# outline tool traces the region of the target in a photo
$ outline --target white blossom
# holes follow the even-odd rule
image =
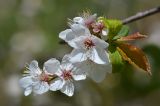
[[[27,67],[27,71],[24,73],[28,73],[27,74],[25,77],[21,78],[19,82],[21,87],[25,88],[24,95],[27,96],[33,92],[36,94],[42,94],[48,91],[50,87],[49,84],[50,78],[52,78],[54,74],[59,68],[60,67],[56,67],[60,64],[59,61],[53,58],[51,59],[44,63],[44,65],[43,70],[40,69],[38,65],[38,62],[35,60],[32,61],[29,65],[29,67]]]
[[[112,65],[111,63],[107,64],[97,64],[94,62],[90,60],[86,60],[86,61],[74,63],[72,63],[74,66],[78,68],[80,73],[84,73],[87,77],[89,77],[94,81],[98,83],[104,80],[107,74],[113,73],[112,72]],[[72,57],[71,56],[70,54],[69,56],[67,56],[69,61],[70,61]]]
[[[74,39],[75,38],[81,36],[89,35],[90,33],[89,29],[88,29],[91,24],[95,22],[96,16],[96,14],[92,15],[85,16],[85,18],[79,17],[72,18],[74,19],[72,20],[68,20],[70,21],[69,24],[69,25],[71,29],[67,29],[61,32],[60,31],[59,37],[65,41],[67,42]]]
[[[108,29],[106,27],[103,22],[97,20],[97,16],[96,14],[92,15],[86,13],[81,17],[76,17],[72,19],[74,20],[70,20],[69,24],[70,28],[63,31],[59,34],[59,38],[60,38],[66,42],[73,48],[72,52],[68,55],[64,56],[61,63],[57,60],[53,58],[44,63],[44,65],[43,69],[40,69],[36,60],[34,60],[30,63],[28,67],[27,66],[26,75],[22,78],[21,78],[19,82],[21,87],[23,87],[25,91],[24,90],[24,95],[27,96],[33,92],[33,93],[38,94],[42,94],[48,91],[48,90],[55,91],[59,90],[63,93],[69,96],[73,96],[74,92],[74,81],[85,80],[87,75],[88,76],[96,82],[101,82],[105,78],[107,73],[111,73],[112,71],[112,66],[110,62],[109,55],[107,51],[107,49],[109,45],[106,41],[103,40],[103,37],[107,38],[108,33]]]
[[[99,21],[97,21],[97,15],[96,14],[92,15],[88,14],[82,17],[77,17],[73,18],[73,22],[84,26],[88,28],[95,34],[99,34],[103,36],[107,36],[109,31],[108,30],[105,26],[103,22]]]
[[[68,57],[67,55],[65,56],[64,57],[60,66],[60,68],[58,72],[56,73],[59,77],[50,85],[50,90],[55,91],[55,90],[59,90],[63,93],[69,96],[72,96],[74,93],[74,86],[73,82],[74,80],[77,81],[86,79],[86,75],[71,63],[68,61]]]
[[[71,62],[75,63],[76,62],[81,62],[86,60],[89,59],[93,61],[98,64],[108,64],[109,62],[109,58],[108,53],[104,50],[108,47],[108,43],[107,43],[103,40],[93,35],[92,36],[88,29],[88,28],[85,27],[81,25],[77,24],[73,24],[71,28],[73,29],[68,29],[60,33],[59,37],[66,41],[70,46],[74,48],[74,49],[71,54],[72,57]]]
[[[81,36],[76,38],[71,41],[70,41],[69,45],[75,49],[71,52],[71,57],[70,61],[74,63],[77,62],[82,62],[86,60],[90,60],[98,64],[109,64],[110,60],[109,62],[109,56],[105,49],[108,47],[108,43],[107,43],[103,40],[102,40],[99,38],[95,36],[91,35],[87,36]]]

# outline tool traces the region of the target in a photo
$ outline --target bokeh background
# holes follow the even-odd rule
[[[0,0],[0,106],[160,106],[160,14],[157,14],[132,23],[128,24],[131,29],[131,33],[138,31],[149,36],[147,39],[134,42],[134,44],[142,48],[147,55],[150,61],[152,69],[153,76],[151,78],[145,73],[139,70],[128,65],[124,70],[118,73],[109,74],[104,81],[98,84],[89,79],[76,83],[76,88],[74,97],[68,97],[63,94],[59,92],[49,92],[42,95],[34,96],[36,95],[31,95],[26,98],[23,94],[23,90],[18,86],[18,81],[21,77],[21,74],[25,63],[29,62],[34,59],[38,60],[42,68],[43,63],[52,57],[57,57],[55,58],[61,59],[63,55],[70,52],[71,48],[66,45],[60,45],[59,43],[60,39],[58,37],[59,32],[67,28],[67,18],[72,18],[76,16],[84,10],[88,9],[95,13],[99,15],[104,15],[109,18],[116,19],[123,19],[136,13],[140,11],[143,11],[160,5],[160,0]]]

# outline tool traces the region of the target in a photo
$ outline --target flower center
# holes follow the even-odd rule
[[[62,76],[64,80],[68,80],[72,79],[72,74],[71,70],[64,70],[61,76]]]
[[[92,47],[96,45],[94,43],[91,39],[87,38],[84,42],[85,47],[88,49],[92,48]]]
[[[40,76],[40,81],[50,82],[49,81],[49,75],[43,72]]]

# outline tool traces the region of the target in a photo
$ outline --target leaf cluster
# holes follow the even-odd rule
[[[104,23],[105,27],[107,27],[109,31],[108,35],[109,49],[110,59],[112,63],[113,68],[113,72],[118,72],[122,70],[124,70],[123,67],[125,64],[127,62],[132,65],[147,72],[150,76],[151,75],[150,66],[149,62],[147,58],[141,49],[133,45],[129,44],[129,41],[132,41],[144,38],[146,38],[146,36],[141,34],[138,32],[137,32],[133,34],[129,34],[129,27],[125,25],[124,26],[120,20],[109,19],[102,17],[100,17],[99,20],[100,20]]]

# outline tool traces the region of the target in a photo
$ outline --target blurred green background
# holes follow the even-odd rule
[[[59,92],[49,92],[42,95],[35,96],[33,95],[26,97],[23,94],[23,90],[18,86],[18,81],[21,76],[22,70],[26,62],[29,62],[34,59],[39,60],[41,68],[45,61],[52,57],[57,57],[55,58],[61,59],[63,55],[70,52],[71,48],[66,45],[61,45],[57,42],[61,41],[58,37],[58,33],[68,28],[67,23],[67,18],[72,18],[76,16],[84,10],[88,9],[95,13],[99,16],[104,15],[109,18],[116,19],[123,19],[136,13],[140,11],[143,11],[160,5],[160,0],[0,0],[0,106],[160,106],[160,13],[135,22],[128,24],[131,29],[131,33],[138,31],[149,36],[148,39],[138,41],[134,44],[142,48],[147,55],[151,63],[153,76],[151,78],[145,73],[139,70],[128,65],[123,71],[106,76],[106,79],[102,82],[98,84],[89,79],[79,82],[75,84],[76,88],[74,97],[68,97],[63,94]]]

